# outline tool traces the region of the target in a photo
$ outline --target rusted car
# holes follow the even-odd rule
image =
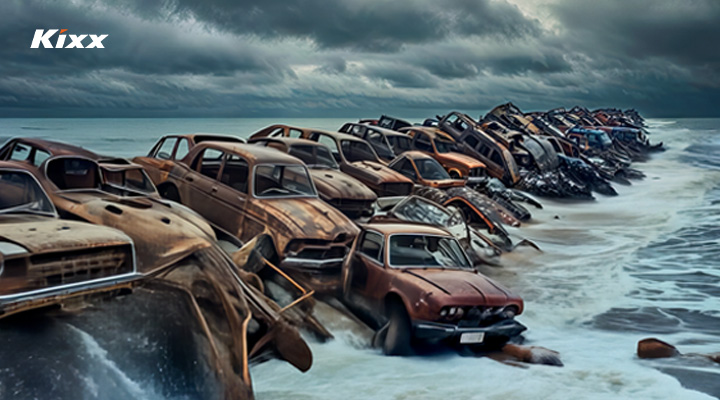
[[[483,162],[486,166],[487,175],[500,179],[504,184],[511,186],[518,182],[521,178],[518,166],[511,152],[503,145],[483,131],[473,119],[465,114],[457,112],[452,112],[443,117],[439,118],[438,128],[455,139],[458,147],[462,152]]]
[[[456,151],[457,147],[455,141],[451,136],[440,130],[433,127],[414,126],[401,129],[401,132],[406,133],[412,138],[412,149],[425,152],[438,161],[447,170],[451,177],[458,179],[467,179],[469,184],[481,179],[486,175],[485,168],[485,164],[475,158],[463,154]]]
[[[136,270],[134,246],[130,238],[118,230],[74,221],[63,221],[59,219],[56,209],[36,179],[27,171],[18,168],[11,163],[0,162],[0,317],[5,317],[14,313],[61,303],[75,297],[130,287],[130,282],[140,277]]]
[[[521,298],[471,268],[468,258],[455,238],[446,231],[435,227],[403,224],[370,224],[364,226],[343,266],[343,290],[345,302],[374,328],[379,329],[377,337],[386,355],[406,355],[411,353],[413,341],[443,342],[456,346],[499,346],[527,329],[514,318],[523,312],[523,302]]]
[[[411,223],[435,226],[444,229],[453,235],[460,243],[470,257],[473,266],[480,264],[497,265],[504,249],[497,245],[493,241],[466,222],[465,217],[461,210],[455,206],[445,207],[427,198],[415,195],[402,198],[382,198],[377,204],[378,209],[368,223]]]
[[[347,133],[362,139],[371,145],[382,161],[389,162],[405,151],[411,150],[411,142],[408,135],[390,129],[372,125],[359,123],[347,123],[339,129],[339,132]]]
[[[432,157],[420,151],[407,151],[393,160],[388,167],[402,174],[414,182],[419,185],[442,189],[465,186],[465,181],[461,179],[453,179],[440,163]]]
[[[314,183],[318,191],[320,198],[339,210],[352,219],[372,213],[372,205],[378,196],[360,181],[342,172],[332,156],[328,147],[317,142],[304,139],[299,139],[280,137],[273,138],[260,138],[251,140],[250,143],[277,149],[300,159],[308,166]]]
[[[357,228],[346,216],[320,199],[307,167],[298,159],[276,150],[252,145],[221,142],[203,142],[194,146],[183,160],[174,163],[165,181],[156,183],[170,194],[169,199],[180,202],[198,212],[220,230],[245,242],[264,232],[269,233],[281,262],[281,268],[291,271],[315,290],[332,291],[337,287],[340,266],[348,245],[357,233]],[[145,167],[152,170],[153,164],[148,162]],[[136,158],[137,163],[145,163],[144,159]]]
[[[248,277],[218,245],[213,231],[206,221],[184,206],[125,187],[122,195],[109,191],[103,168],[96,160],[103,157],[70,145],[54,142],[33,140],[33,147],[26,140],[20,139],[11,143],[13,147],[19,143],[27,147],[25,154],[46,153],[51,156],[36,166],[29,158],[7,162],[14,168],[28,171],[41,183],[62,216],[117,228],[131,238],[135,244],[138,271],[144,274],[140,282],[133,284],[131,300],[90,302],[92,312],[78,319],[100,333],[106,321],[113,321],[121,331],[128,321],[115,319],[114,315],[127,315],[122,306],[134,307],[130,313],[136,322],[152,320],[163,331],[181,335],[187,333],[182,352],[196,356],[196,367],[182,378],[194,381],[199,374],[208,379],[200,386],[188,388],[190,393],[204,393],[198,397],[252,398],[252,388],[248,369],[251,363],[274,357],[284,359],[304,371],[312,364],[312,354],[296,328],[299,324],[294,315],[299,312],[294,301],[282,308],[267,298],[260,289],[245,282]],[[166,351],[165,358],[178,354],[173,342],[163,342],[159,336],[159,352]],[[153,336],[155,332],[146,323],[136,327],[132,334]],[[53,349],[37,346],[41,358],[53,353]],[[39,374],[45,371],[42,365],[37,368]],[[72,156],[73,151],[87,156]],[[0,154],[9,154],[5,147]],[[9,328],[4,330],[5,335],[13,330]],[[162,360],[157,365],[165,366]]]
[[[373,190],[379,196],[401,196],[411,194],[413,186],[412,182],[400,174],[388,168],[379,158],[377,154],[366,141],[348,134],[306,128],[292,127],[284,125],[274,125],[263,129],[250,136],[251,140],[264,137],[275,137],[280,136],[305,138],[326,145],[330,150],[341,171],[357,179]]]

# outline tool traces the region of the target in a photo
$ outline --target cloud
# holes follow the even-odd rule
[[[296,0],[288,2],[217,0],[136,0],[96,1],[6,0],[0,22],[0,116],[352,116],[388,113],[420,118],[458,108],[476,115],[502,102],[513,101],[526,110],[575,105],[635,107],[650,115],[720,115],[720,55],[711,45],[720,39],[720,3],[712,0],[639,0],[634,2],[577,0],[418,0],[403,2],[372,0]],[[56,49],[29,49],[32,35],[37,28],[65,28],[70,33],[109,34],[102,50]]]

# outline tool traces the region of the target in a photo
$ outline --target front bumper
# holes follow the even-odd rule
[[[424,321],[413,321],[413,329],[415,338],[431,341],[438,341],[446,339],[458,339],[464,334],[480,333],[484,334],[485,340],[492,337],[502,337],[511,338],[518,335],[527,329],[525,326],[513,319],[506,319],[485,327],[460,327],[453,324]]]
[[[279,267],[290,275],[302,285],[319,293],[327,293],[331,294],[337,292],[341,286],[341,269],[344,258],[334,258],[322,260],[294,257],[287,257],[280,263]]]

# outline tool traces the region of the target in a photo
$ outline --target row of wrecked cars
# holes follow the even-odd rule
[[[506,226],[519,226],[532,218],[528,207],[543,207],[535,196],[591,200],[594,193],[616,195],[611,182],[624,184],[643,175],[629,166],[662,146],[649,144],[642,119],[635,111],[558,109],[545,113],[523,113],[511,103],[497,107],[479,121],[457,111],[416,125],[391,117],[345,124],[337,132],[282,125],[269,126],[246,139],[216,134],[166,135],[144,156],[127,159],[103,156],[77,146],[47,140],[12,138],[0,150],[0,336],[4,347],[16,349],[5,360],[18,369],[33,369],[33,381],[15,389],[32,398],[52,391],[59,397],[75,397],[83,384],[82,358],[74,368],[56,369],[30,361],[80,352],[67,335],[91,341],[140,377],[161,376],[163,396],[252,398],[250,365],[275,357],[305,371],[312,366],[312,354],[305,338],[329,339],[333,336],[313,314],[314,303],[321,299],[362,321],[377,332],[372,343],[390,355],[408,355],[424,345],[438,343],[482,353],[498,349],[517,360],[561,364],[553,352],[513,345],[526,328],[514,318],[523,312],[523,299],[479,272],[477,266],[498,263],[498,257],[520,245],[538,246],[508,233]],[[35,383],[56,381],[60,375],[67,384],[48,387]]]

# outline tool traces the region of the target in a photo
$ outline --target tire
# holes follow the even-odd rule
[[[400,356],[406,356],[412,354],[411,338],[411,325],[409,317],[403,305],[397,303],[393,303],[389,315],[390,319],[388,324],[386,336],[383,345],[383,352],[385,355]]]

